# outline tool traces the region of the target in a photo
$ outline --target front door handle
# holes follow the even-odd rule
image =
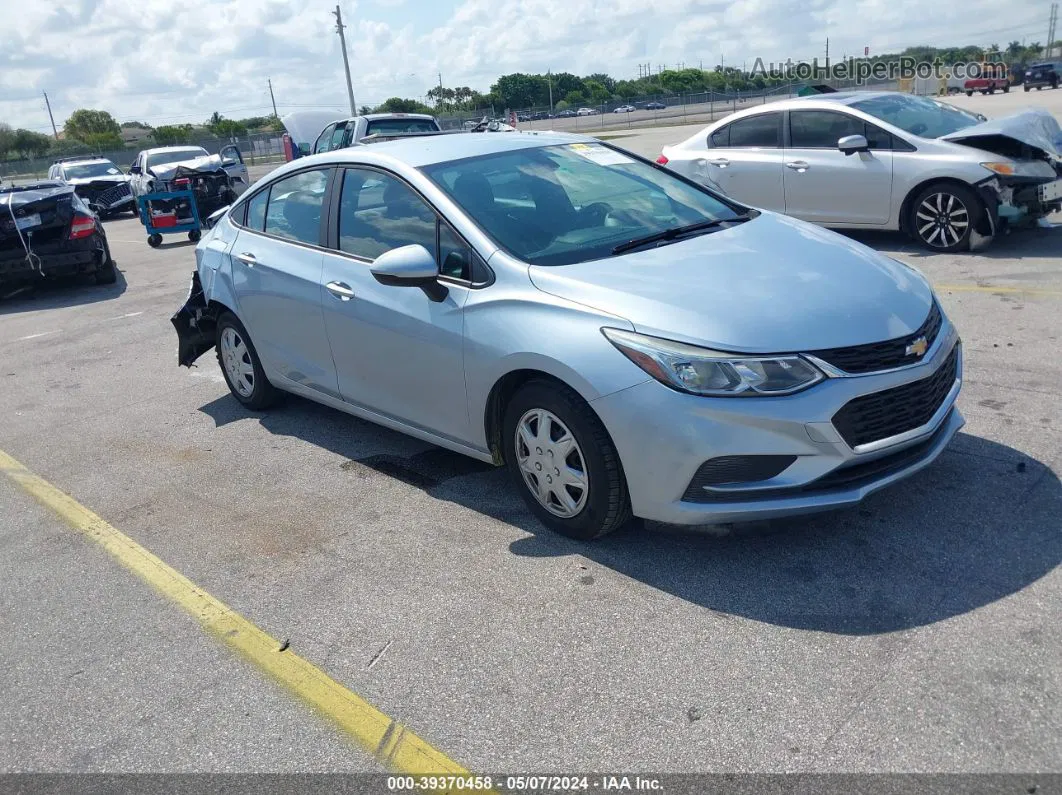
[[[717,158],[713,159],[709,159],[707,162],[711,165],[716,166],[720,168],[725,168],[729,165],[730,161],[726,158]]]
[[[237,255],[236,259],[248,267],[253,267],[257,264],[257,260],[254,254],[249,252],[244,252]]]
[[[805,171],[811,166],[805,161],[792,161],[785,163],[786,167],[796,171],[801,172]]]
[[[333,296],[338,298],[343,301],[348,301],[355,297],[355,293],[349,285],[345,283],[333,281],[327,284],[326,288]]]

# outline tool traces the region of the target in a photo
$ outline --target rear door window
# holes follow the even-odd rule
[[[324,202],[325,189],[328,181],[328,169],[318,169],[296,174],[277,181],[270,188],[264,226],[265,233],[287,239],[312,245],[319,245],[322,209]]]
[[[729,136],[728,147],[733,148],[753,147],[762,148],[781,148],[781,122],[782,114],[778,112],[770,112],[747,117],[733,122],[728,126]]]

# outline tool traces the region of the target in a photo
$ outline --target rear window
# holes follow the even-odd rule
[[[420,132],[433,132],[439,129],[436,123],[429,119],[382,119],[368,122],[366,134]]]

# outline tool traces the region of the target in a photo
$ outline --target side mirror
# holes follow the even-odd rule
[[[838,149],[848,156],[858,152],[866,152],[870,149],[866,138],[862,135],[850,135],[842,137],[838,141]]]
[[[416,244],[399,247],[386,252],[377,257],[369,269],[379,283],[391,286],[401,286],[420,287],[432,302],[441,302],[448,296],[448,289],[438,282],[439,268],[434,256],[422,245]]]
[[[138,165],[134,164],[129,167],[128,174],[141,174],[141,169]]]

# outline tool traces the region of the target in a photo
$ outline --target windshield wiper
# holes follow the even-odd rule
[[[741,214],[728,218],[722,218],[703,221],[682,226],[665,229],[660,232],[648,235],[619,244],[612,249],[612,254],[619,254],[657,242],[672,241],[685,236],[710,229],[728,223],[739,223],[749,220],[752,216],[748,214]]]

